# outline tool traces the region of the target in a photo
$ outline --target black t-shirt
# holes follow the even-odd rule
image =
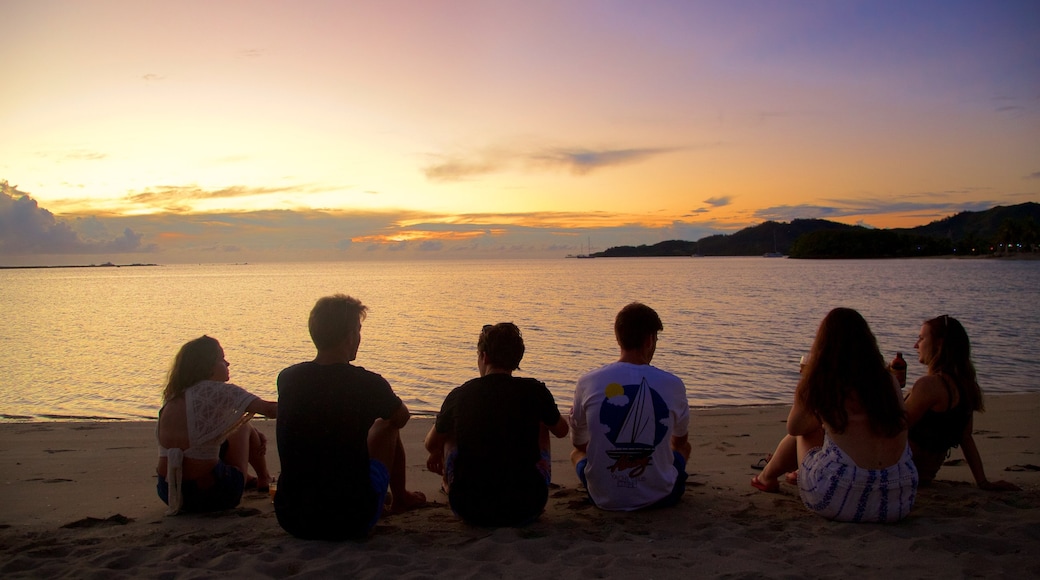
[[[402,403],[386,380],[379,375],[350,364],[322,365],[308,361],[284,369],[277,378],[278,392],[277,444],[281,464],[275,506],[278,521],[287,532],[299,537],[317,539],[340,539],[365,533],[377,507],[369,476],[368,431],[377,418],[389,419]]]
[[[445,399],[436,421],[436,431],[454,435],[458,451],[454,466],[454,473],[449,500],[453,509],[465,520],[484,525],[510,525],[520,523],[538,515],[544,507],[548,496],[548,489],[544,478],[536,467],[540,459],[539,434],[541,424],[553,426],[562,418],[552,395],[543,383],[534,379],[516,377],[496,373],[472,380],[453,390]]]

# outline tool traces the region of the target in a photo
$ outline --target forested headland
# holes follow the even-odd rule
[[[651,245],[613,247],[601,252],[592,253],[593,257],[686,256],[753,256],[776,252],[792,258],[813,259],[842,259],[897,258],[935,256],[1025,256],[1040,253],[1040,203],[1028,202],[1012,206],[999,206],[980,212],[965,211],[915,228],[880,229],[849,225],[821,219],[796,219],[789,222],[768,221],[730,234],[709,236],[696,241],[670,240]]]

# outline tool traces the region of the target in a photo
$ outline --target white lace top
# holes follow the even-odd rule
[[[217,381],[206,380],[188,388],[184,393],[186,408],[189,447],[185,449],[159,447],[159,456],[168,458],[166,479],[169,485],[169,516],[179,512],[182,502],[181,486],[183,471],[183,461],[185,457],[200,460],[219,459],[219,449],[227,436],[252,418],[253,414],[245,410],[258,397],[233,384]]]

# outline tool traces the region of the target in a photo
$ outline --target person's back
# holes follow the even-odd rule
[[[857,466],[869,469],[882,469],[896,464],[902,457],[907,447],[907,433],[905,429],[894,435],[878,434],[872,427],[871,418],[862,407],[850,400],[846,406],[848,421],[843,432],[839,433],[830,426],[824,423],[827,434],[854,462]],[[880,388],[886,388],[883,384]]]
[[[552,396],[542,383],[534,379],[514,377],[504,374],[490,374],[468,382],[454,391],[445,402],[445,409],[451,409],[451,414],[437,420],[452,421],[457,448],[449,500],[454,511],[466,521],[489,526],[517,524],[541,512],[548,498],[548,489],[544,475],[536,468],[541,458],[539,435],[543,424],[556,424],[560,415]]]
[[[907,441],[907,421],[898,383],[885,364],[874,335],[866,321],[856,310],[836,307],[822,320],[814,340],[810,361],[796,390],[795,401],[787,421],[788,434],[797,438],[797,453],[799,457],[798,483],[801,499],[809,509],[826,518],[838,521],[883,523],[899,521],[909,514],[916,496],[918,477]]]
[[[569,428],[545,384],[532,378],[513,377],[525,351],[521,330],[510,322],[484,326],[477,341],[479,376],[450,391],[424,444],[430,453],[427,463],[429,469],[444,476],[442,483],[454,513],[469,523],[486,526],[522,525],[537,518],[547,502],[551,471],[549,434],[565,437]]]
[[[308,327],[317,351],[315,359],[286,368],[278,375],[279,419],[276,429],[281,468],[274,504],[279,524],[294,536],[309,539],[339,540],[363,535],[374,526],[382,512],[389,485],[393,495],[390,510],[401,511],[425,504],[425,495],[405,490],[404,451],[399,432],[411,417],[407,408],[384,378],[350,363],[355,359],[361,339],[361,323],[367,309],[358,299],[339,294],[319,299],[310,313]]]
[[[684,383],[675,375],[650,365],[657,343],[657,333],[663,326],[656,312],[643,304],[633,303],[622,309],[615,322],[615,331],[621,351],[620,360],[587,373],[578,380],[571,412],[573,452],[572,457],[578,475],[594,503],[602,509],[629,511],[653,506],[662,507],[676,503],[684,493],[686,477],[685,465],[690,453],[688,438],[689,408]]]
[[[472,380],[457,389],[456,395],[446,400],[449,404],[456,400],[453,415],[457,448],[463,457],[456,464],[457,470],[471,463],[489,465],[514,472],[532,471],[539,458],[538,435],[544,417],[555,404],[545,385],[534,379],[494,374]]]
[[[307,361],[285,369],[278,377],[279,417],[276,428],[281,470],[275,504],[276,515],[283,528],[298,537],[335,539],[363,534],[378,508],[369,479],[368,431],[376,419],[389,416],[400,403],[386,382],[373,373],[349,364],[322,365]]]

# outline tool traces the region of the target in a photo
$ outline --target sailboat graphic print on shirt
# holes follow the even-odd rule
[[[605,393],[607,397],[600,409],[600,422],[608,428],[607,436],[615,448],[606,450],[606,454],[616,462],[608,469],[617,475],[626,472],[629,478],[639,478],[650,464],[654,450],[661,442],[667,432],[665,421],[668,415],[667,407],[662,399],[644,379],[637,385],[621,385],[614,383],[607,386]]]

